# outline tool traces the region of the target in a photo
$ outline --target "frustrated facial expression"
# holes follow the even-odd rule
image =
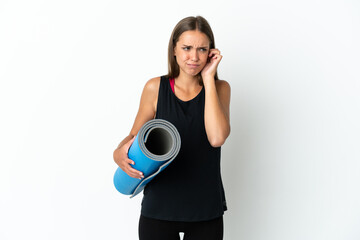
[[[192,76],[196,76],[203,69],[207,62],[209,53],[209,47],[210,45],[208,37],[203,33],[199,31],[194,30],[192,31],[186,31],[181,34],[177,43],[174,49],[174,55],[176,56],[176,60],[179,66],[180,70],[180,74],[186,74]]]

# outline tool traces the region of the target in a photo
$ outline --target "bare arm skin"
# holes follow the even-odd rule
[[[137,164],[134,161],[128,158],[128,150],[135,138],[135,137],[142,126],[149,120],[154,119],[156,112],[156,108],[158,96],[158,92],[160,83],[160,76],[149,80],[145,85],[142,94],[139,109],[132,128],[129,135],[123,139],[113,153],[113,157],[116,164],[125,172],[131,177],[136,178],[144,178],[143,173],[135,169],[131,165]]]
[[[209,53],[209,62],[204,68],[201,73],[205,89],[205,112],[204,114],[205,128],[209,142],[214,147],[218,147],[222,146],[230,133],[230,119],[229,112],[230,98],[231,92],[230,85],[226,81],[222,80],[216,80],[216,82],[214,78],[218,65],[222,58],[218,49],[211,49]]]
[[[226,81],[222,80],[217,80],[212,79],[204,81],[205,93],[205,112],[204,114],[205,128],[209,142],[214,147],[219,147],[224,144],[226,140],[230,133],[230,118],[229,114],[230,96],[230,85]]]

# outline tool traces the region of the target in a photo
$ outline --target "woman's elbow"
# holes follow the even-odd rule
[[[208,139],[211,146],[215,148],[217,147],[221,147],[225,142],[230,133],[230,129],[229,131],[222,135],[212,136],[214,137],[208,138]]]
[[[225,139],[221,140],[223,139],[212,139],[210,140],[209,141],[210,145],[215,148],[220,147],[225,143]]]

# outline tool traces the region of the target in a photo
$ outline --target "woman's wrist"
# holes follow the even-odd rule
[[[212,84],[215,85],[215,80],[214,76],[204,76],[202,77],[204,86],[206,87],[210,84],[211,86]]]

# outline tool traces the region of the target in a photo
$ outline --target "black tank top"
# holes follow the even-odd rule
[[[183,101],[177,98],[170,87],[169,78],[163,76],[160,83],[157,106],[156,118],[160,119],[164,119],[172,123],[178,130],[181,137],[181,148],[179,154],[167,168],[156,176],[145,188],[142,203],[141,214],[146,217],[171,221],[185,221],[190,222],[208,220],[222,216],[225,210],[227,210],[224,191],[221,178],[220,165],[220,158],[221,148],[215,148],[211,146],[207,138],[204,123],[205,90],[204,86],[200,92],[194,99],[187,101]]]

